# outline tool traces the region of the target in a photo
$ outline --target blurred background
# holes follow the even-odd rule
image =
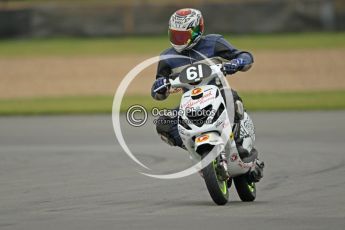
[[[345,109],[345,85],[343,60],[345,56],[345,0],[188,0],[184,1],[134,0],[127,1],[113,0],[61,0],[57,1],[29,0],[0,0],[0,114],[6,115],[15,114],[88,113],[110,112],[112,97],[118,85],[126,73],[142,61],[150,57],[155,56],[170,46],[167,35],[168,21],[171,14],[179,8],[192,7],[201,10],[205,19],[206,33],[219,33],[224,35],[236,48],[253,52],[256,64],[252,70],[230,79],[231,86],[240,91],[250,109],[256,110]],[[131,85],[127,93],[123,109],[129,104],[139,102],[151,107],[154,102],[150,98],[150,89],[155,76],[155,65],[143,72]]]

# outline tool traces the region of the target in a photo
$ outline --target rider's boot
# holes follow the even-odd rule
[[[241,101],[237,100],[235,102],[235,116],[233,132],[234,132],[234,137],[237,149],[240,157],[242,161],[246,163],[251,162],[255,162],[255,167],[249,172],[250,180],[254,182],[259,182],[263,176],[263,174],[264,162],[258,160],[258,151],[253,147],[250,152],[242,146],[243,142],[243,138],[240,137],[240,130],[241,126],[240,123],[241,121],[244,117],[244,111],[243,104]]]
[[[256,183],[257,182],[259,182],[263,177],[263,172],[264,166],[265,166],[263,161],[257,160],[255,162],[255,166],[254,168],[250,170],[249,175],[249,180]]]

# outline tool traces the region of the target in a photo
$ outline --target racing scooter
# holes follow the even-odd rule
[[[235,128],[230,117],[231,113],[234,114],[233,108],[227,105],[226,101],[232,101],[232,95],[227,96],[226,92],[232,92],[224,86],[225,76],[222,65],[213,63],[209,65],[202,63],[196,63],[188,66],[172,78],[163,87],[170,87],[170,90],[184,89],[179,108],[180,112],[178,118],[178,130],[185,148],[195,162],[201,162],[200,172],[204,179],[210,195],[214,202],[219,205],[223,205],[227,203],[229,198],[229,190],[233,180],[237,191],[242,201],[253,201],[256,197],[256,190],[255,183],[249,178],[249,172],[254,169],[257,159],[257,154],[251,154],[248,158],[242,159],[236,147],[233,131]],[[239,125],[240,137],[243,141],[243,147],[250,152],[254,147],[255,138],[254,125],[249,116],[245,111],[244,116]]]

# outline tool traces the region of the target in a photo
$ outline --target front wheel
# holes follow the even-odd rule
[[[247,174],[233,178],[234,182],[238,194],[241,200],[245,202],[251,202],[255,200],[256,196],[256,187],[254,182],[250,182]]]
[[[204,168],[202,170],[203,175],[207,188],[212,199],[217,205],[224,205],[228,202],[229,194],[228,185],[227,181],[221,180],[217,172],[217,162],[215,159],[214,161]]]

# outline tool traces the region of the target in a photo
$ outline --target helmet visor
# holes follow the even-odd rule
[[[169,35],[171,43],[175,45],[185,45],[189,43],[192,39],[192,31],[190,30],[184,31],[169,29]]]

